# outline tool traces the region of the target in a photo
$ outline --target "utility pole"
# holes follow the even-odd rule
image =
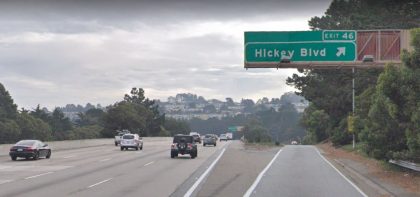
[[[355,73],[355,69],[353,66],[352,71],[352,114],[353,118],[355,114],[355,75],[354,77]],[[355,149],[355,135],[353,130],[352,134],[353,142],[353,149]]]

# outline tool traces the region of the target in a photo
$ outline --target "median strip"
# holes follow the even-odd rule
[[[110,178],[105,180],[104,180],[89,186],[87,187],[90,188],[91,188],[106,182],[110,181],[112,178]]]
[[[193,185],[186,193],[184,196],[185,197],[190,197],[195,190],[198,186],[209,173],[215,165],[220,159],[224,153],[226,149],[227,148],[223,148],[223,149],[219,155],[212,163],[208,168],[198,179]]]
[[[48,172],[46,173],[40,174],[28,177],[25,178],[25,180],[35,178],[46,175],[53,173],[55,172]]]

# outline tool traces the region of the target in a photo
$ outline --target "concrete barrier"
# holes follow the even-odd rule
[[[48,144],[54,152],[55,151],[82,148],[110,145],[114,145],[114,139],[112,138],[103,138],[101,139],[97,139],[75,140],[55,141],[43,142]],[[170,143],[170,142],[172,138],[170,137],[143,137],[143,140],[145,145],[145,147],[148,142],[157,142]],[[0,156],[7,156],[9,152],[9,149],[15,144],[1,144],[0,147]]]

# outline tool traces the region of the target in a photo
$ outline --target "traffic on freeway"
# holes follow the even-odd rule
[[[0,197],[72,196],[221,197],[268,197],[272,196],[311,197],[341,197],[376,196],[420,197],[420,0],[127,0],[0,0]]]

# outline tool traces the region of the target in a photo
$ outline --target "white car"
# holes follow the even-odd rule
[[[296,141],[292,141],[291,144],[293,145],[297,145],[299,143]]]
[[[221,134],[219,138],[219,141],[227,141],[228,139],[229,138],[225,135],[227,134]]]
[[[120,144],[120,148],[122,152],[125,148],[125,150],[128,150],[128,148],[133,148],[137,150],[142,150],[143,148],[143,143],[142,138],[140,138],[138,134],[124,134],[122,137]]]

